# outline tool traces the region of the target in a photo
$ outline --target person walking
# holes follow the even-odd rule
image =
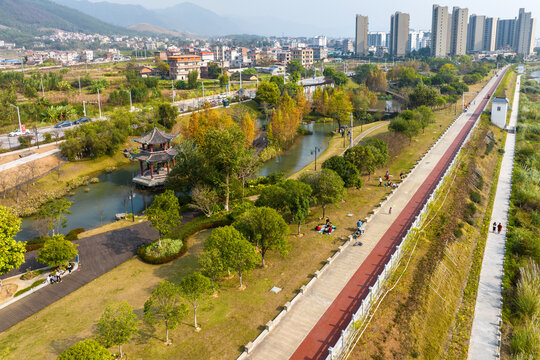
[[[497,227],[498,231],[499,235],[502,229],[502,225],[500,222]]]
[[[390,207],[389,210],[389,214],[393,213],[392,212],[392,207]]]
[[[496,232],[497,227],[497,223],[495,221],[492,226],[492,231],[495,232]]]
[[[379,177],[379,187],[382,186],[382,179],[383,178]]]

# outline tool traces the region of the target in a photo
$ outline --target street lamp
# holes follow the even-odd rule
[[[39,149],[39,136],[37,126],[34,125],[33,130],[35,134],[37,148]]]
[[[18,106],[11,104],[10,105],[11,107],[15,107],[17,110],[18,119],[19,127],[20,132],[22,133],[22,129],[20,115],[19,106]]]
[[[317,171],[317,154],[321,152],[319,151],[322,150],[318,147],[316,146],[315,145],[314,150],[311,151],[311,155],[314,155],[315,161],[315,171]]]

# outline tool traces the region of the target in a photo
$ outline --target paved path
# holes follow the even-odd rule
[[[338,258],[332,262],[328,269],[293,307],[282,320],[250,354],[248,359],[325,359],[328,354],[328,347],[333,346],[369,291],[369,286],[374,284],[379,274],[428,198],[478,117],[487,102],[485,98],[488,93],[492,93],[495,85],[502,77],[490,79],[485,88],[478,94],[476,103],[469,112],[461,115],[444,136],[400,186],[387,205],[393,207],[392,215],[388,213],[388,208],[383,209],[367,224],[362,247],[347,247]]]
[[[121,229],[93,236],[76,241],[79,245],[78,249],[80,254],[81,270],[63,278],[62,283],[52,286],[48,286],[20,300],[5,308],[0,310],[0,332],[4,331],[86,284],[116,267],[134,256],[138,247],[157,238],[158,233],[145,222]],[[29,267],[35,268],[44,267],[35,260],[37,250],[26,254],[27,261],[18,269],[3,276],[12,276],[22,272]]]
[[[28,156],[0,165],[0,172],[15,167],[28,163],[32,161],[40,159],[54,154],[60,152],[60,148],[56,148],[42,153],[38,153]]]
[[[516,133],[507,133],[504,156],[502,161],[490,223],[496,222],[504,225],[501,233],[490,232],[487,237],[480,275],[477,297],[469,347],[468,360],[489,360],[498,359],[497,354],[499,353],[498,334],[500,327],[499,322],[502,309],[502,284],[508,214],[510,206],[516,137]],[[520,75],[517,79],[509,126],[509,128],[516,128],[519,105]]]

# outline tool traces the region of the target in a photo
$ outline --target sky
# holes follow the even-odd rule
[[[326,30],[326,35],[350,37],[354,36],[354,15],[358,13],[369,17],[369,31],[389,31],[391,14],[396,11],[410,13],[410,28],[417,30],[429,30],[431,26],[431,10],[435,0],[331,0],[274,0],[270,1],[254,0],[190,0],[190,2],[210,10],[220,15],[228,16],[255,17],[265,16],[308,25],[313,25]],[[443,1],[435,2],[441,5],[451,7],[456,6],[468,8],[470,14],[475,14],[503,18],[513,18],[518,16],[519,8],[523,7],[527,12],[531,12],[534,18],[540,19],[540,0],[472,0],[466,1],[460,0],[455,2]],[[111,2],[133,4],[138,4],[148,8],[163,8],[185,1],[183,0],[107,0]],[[536,33],[536,38],[540,38],[540,20],[537,20]],[[278,28],[275,35],[281,35]]]

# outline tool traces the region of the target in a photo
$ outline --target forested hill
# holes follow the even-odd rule
[[[38,35],[43,32],[56,29],[74,32],[108,34],[128,34],[133,32],[125,28],[116,26],[109,24],[71,8],[46,0],[0,0],[0,39],[9,41],[11,36],[22,37],[32,35]]]

